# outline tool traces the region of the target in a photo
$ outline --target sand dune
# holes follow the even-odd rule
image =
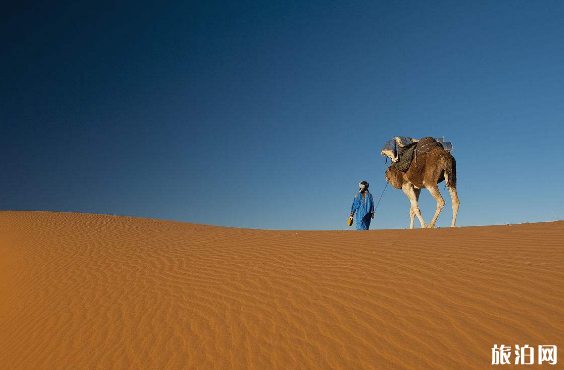
[[[476,369],[490,368],[492,345],[555,344],[564,352],[564,222],[432,230],[332,231],[265,231],[227,228],[118,216],[40,212],[0,212],[0,369]],[[520,368],[524,365],[503,365],[507,368]]]

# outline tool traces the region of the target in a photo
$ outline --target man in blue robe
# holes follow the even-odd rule
[[[368,230],[372,219],[374,218],[374,204],[372,195],[368,189],[369,185],[367,181],[363,181],[359,183],[359,191],[355,197],[351,209],[351,216],[352,218],[356,212],[356,230]]]

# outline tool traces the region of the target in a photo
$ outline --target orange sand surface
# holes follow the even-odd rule
[[[429,230],[317,231],[275,231],[228,228],[119,216],[42,212],[0,212],[0,369],[470,369],[492,369],[492,345],[558,345],[560,354],[557,366],[541,365],[552,370],[564,364],[564,222]],[[506,365],[502,368],[528,368],[523,365]]]

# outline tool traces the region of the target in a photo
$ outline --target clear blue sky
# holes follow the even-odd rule
[[[273,1],[129,2],[111,3],[69,1],[56,4],[26,4],[2,11],[0,138],[0,208],[7,210],[44,210],[118,214],[228,226],[275,229],[344,229],[358,181],[368,180],[376,200],[384,187],[384,159],[379,154],[383,144],[393,136],[443,136],[454,144],[458,164],[459,226],[545,221],[564,218],[563,184],[564,180],[564,1],[304,1]],[[407,228],[409,203],[401,191],[388,187],[378,210],[372,228]],[[427,222],[436,206],[427,190],[422,192],[420,204]],[[449,198],[437,226],[449,226],[452,214]]]

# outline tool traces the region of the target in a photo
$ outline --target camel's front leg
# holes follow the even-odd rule
[[[432,220],[428,227],[433,228],[434,227],[439,215],[445,204],[445,202],[437,186],[435,185],[436,186],[429,185],[431,186],[427,186],[427,188],[437,203],[437,206],[436,211]]]
[[[414,224],[415,212],[412,205],[411,207],[410,205],[410,229],[412,229],[414,228]]]
[[[410,211],[410,217],[411,221],[410,224],[410,228],[413,229],[413,224],[415,214],[421,223],[421,228],[425,228],[426,226],[421,214],[420,210],[418,206],[418,200],[420,189],[414,189],[412,185],[404,184],[402,187],[402,189],[410,201],[411,206]]]
[[[416,212],[413,206],[411,206],[410,209],[410,229],[413,229],[414,227],[414,217],[415,219]],[[422,189],[413,188],[415,195],[417,203],[418,203],[419,197],[421,190]]]

